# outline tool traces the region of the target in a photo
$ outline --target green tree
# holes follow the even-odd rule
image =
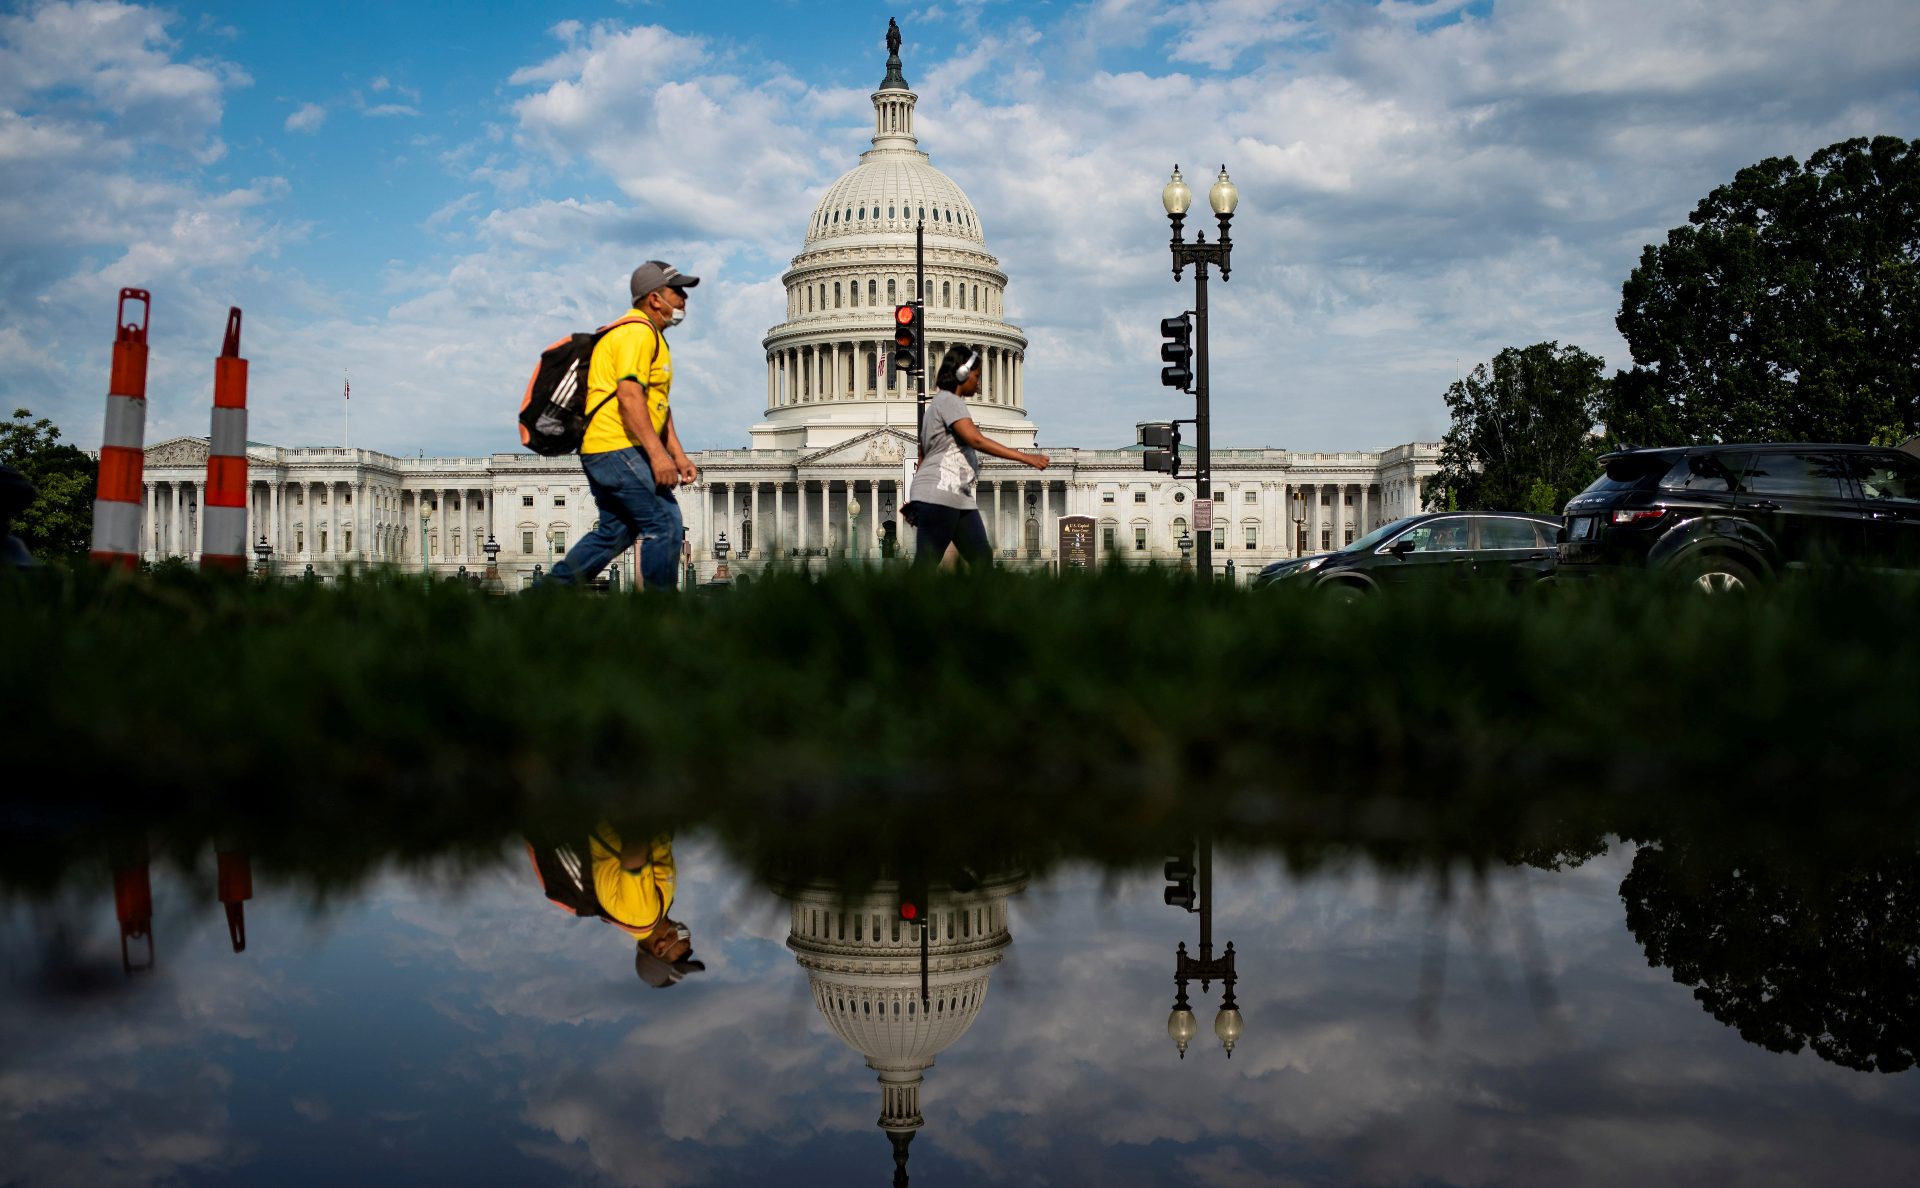
[[[1507,348],[1450,386],[1445,398],[1452,422],[1442,442],[1441,470],[1427,482],[1428,503],[1451,507],[1541,510],[1552,513],[1592,478],[1596,419],[1606,385],[1603,360],[1571,344],[1564,347],[1552,341],[1521,348]]]
[[[1876,435],[1897,439],[1920,430],[1920,284],[1915,260],[1920,251],[1920,143],[1882,136],[1847,140],[1817,151],[1802,168],[1792,157],[1772,158],[1738,172],[1732,183],[1715,189],[1659,247],[1648,245],[1627,282],[1616,324],[1628,343],[1635,366],[1616,376],[1604,418],[1613,434],[1638,444],[1663,445],[1742,440],[1871,441]]]
[[[35,555],[43,560],[58,557],[85,557],[91,545],[92,511],[99,464],[79,448],[57,442],[61,431],[48,419],[33,420],[29,409],[17,409],[10,421],[0,422],[0,463],[20,470],[39,489],[35,501],[13,522],[12,529]]]

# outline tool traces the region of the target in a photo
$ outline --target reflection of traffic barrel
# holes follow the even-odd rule
[[[241,309],[231,306],[223,348],[216,364],[203,526],[202,568],[218,568],[243,573],[247,562],[247,529],[246,506],[248,471],[246,452],[247,430],[247,361],[239,356]]]
[[[146,290],[123,288],[120,292],[105,421],[99,464],[91,555],[96,562],[132,568],[138,564],[141,544],[148,324],[150,317],[150,297]],[[130,299],[143,303],[142,320],[137,326],[127,321],[124,308]]]
[[[115,867],[113,874],[115,907],[119,925],[124,970],[128,973],[151,970],[154,964],[154,950],[152,932],[152,895],[148,863],[142,861],[136,864]],[[130,941],[146,940],[147,951],[145,963],[135,964],[129,952]]]
[[[217,898],[224,906],[234,953],[243,952],[246,946],[244,910],[244,902],[252,897],[253,891],[249,859],[244,852],[217,852]]]

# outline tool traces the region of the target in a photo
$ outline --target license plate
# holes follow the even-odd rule
[[[1572,519],[1569,528],[1568,540],[1586,540],[1592,538],[1595,521],[1594,517],[1577,517]]]

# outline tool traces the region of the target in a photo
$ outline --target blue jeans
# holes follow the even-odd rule
[[[657,486],[649,460],[640,449],[630,448],[581,455],[582,464],[600,515],[597,524],[554,566],[549,580],[561,586],[595,578],[612,560],[640,540],[639,567],[646,589],[676,590],[682,539],[682,513],[671,490]]]

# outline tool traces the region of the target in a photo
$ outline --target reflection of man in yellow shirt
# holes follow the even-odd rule
[[[676,872],[670,836],[662,833],[647,840],[624,839],[615,824],[602,821],[589,830],[585,859],[571,843],[527,846],[547,898],[578,915],[595,915],[637,937],[636,970],[642,980],[657,988],[669,987],[705,965],[692,957],[690,930],[668,915],[674,901]]]
[[[589,364],[587,402],[589,417],[581,448],[581,463],[600,513],[599,522],[554,566],[551,581],[565,586],[596,577],[616,557],[639,541],[639,570],[643,584],[658,589],[675,588],[683,521],[673,488],[697,480],[697,469],[681,447],[669,405],[674,368],[663,331],[683,321],[688,289],[700,283],[662,261],[650,261],[634,271],[629,284],[634,306],[598,339]]]

